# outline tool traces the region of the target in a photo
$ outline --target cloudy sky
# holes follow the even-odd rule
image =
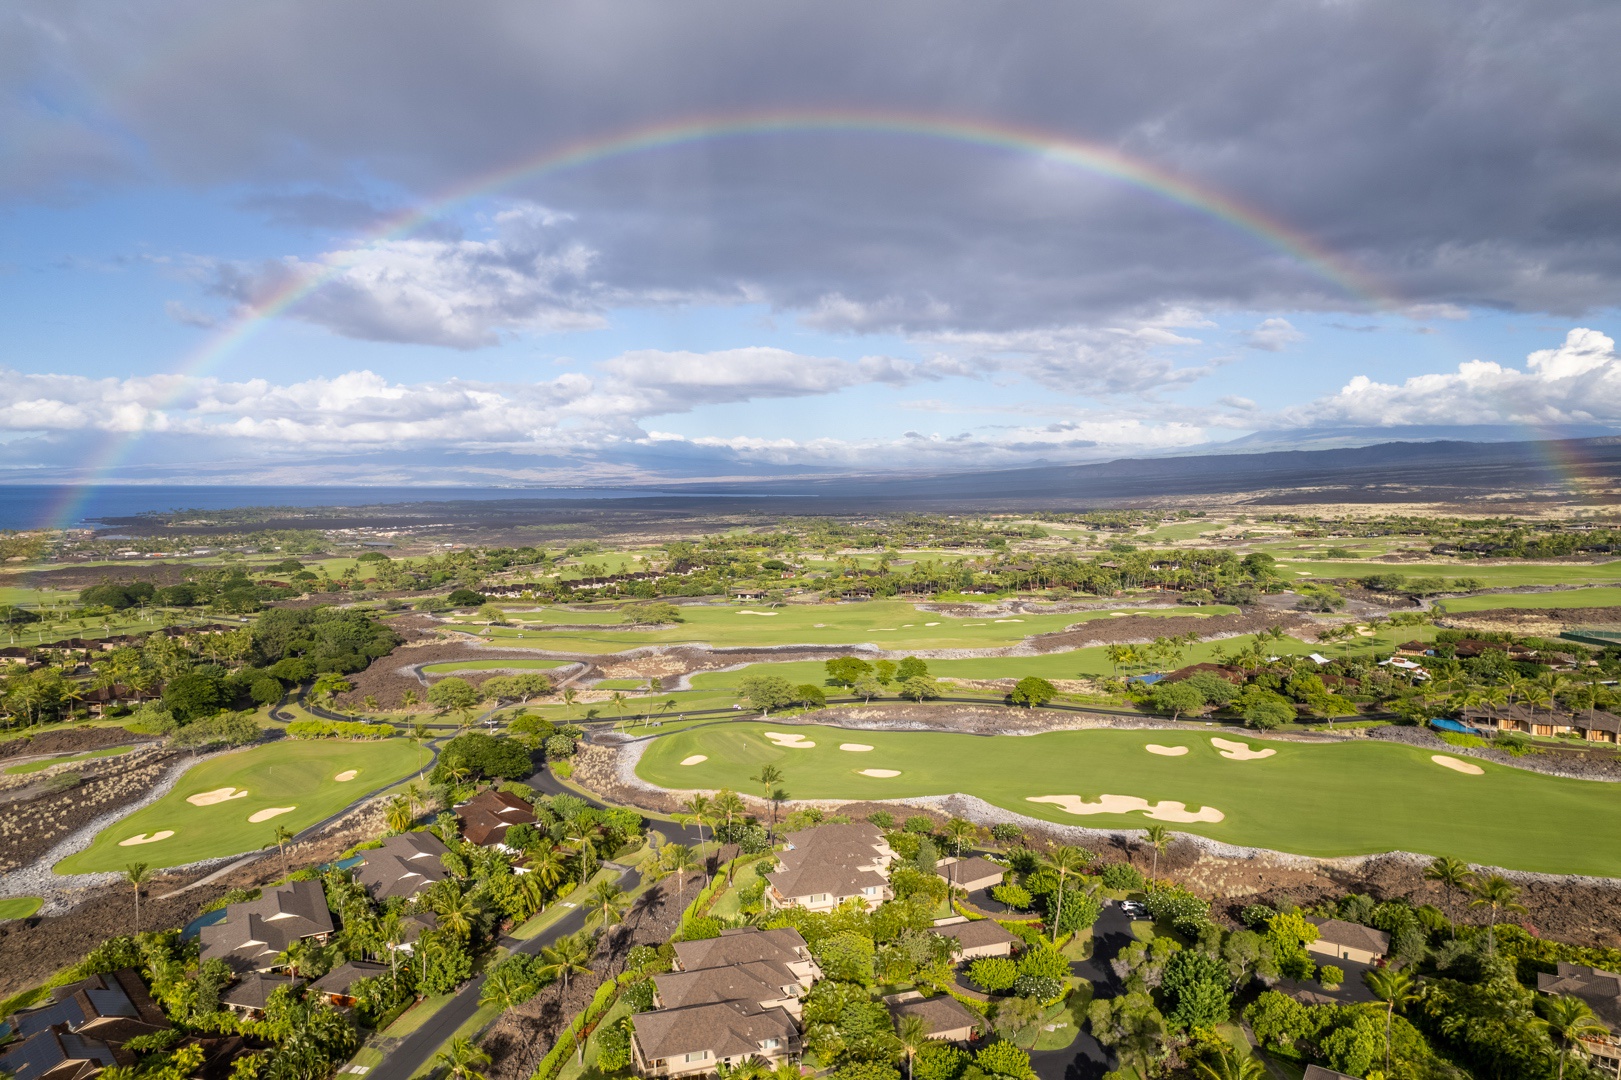
[[[437,2],[10,0],[0,23],[0,479],[587,484],[677,478],[980,468],[1175,451],[1247,438],[1264,446],[1365,439],[1586,434],[1621,427],[1621,63],[1621,5],[1609,1],[1203,0],[1032,5],[989,2]]]

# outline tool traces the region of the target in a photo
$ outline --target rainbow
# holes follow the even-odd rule
[[[1296,260],[1353,297],[1382,309],[1399,306],[1399,302],[1363,273],[1303,233],[1234,198],[1106,145],[1046,130],[995,122],[894,111],[782,109],[674,120],[581,140],[545,150],[497,171],[480,176],[381,224],[364,241],[372,245],[398,239],[465,203],[518,184],[632,155],[722,139],[814,134],[866,134],[949,142],[1039,158],[1128,185],[1223,223]],[[247,310],[176,365],[174,374],[200,378],[274,319],[346,271],[346,265],[334,264],[306,277],[297,277]],[[139,432],[108,437],[90,458],[87,479],[73,488],[47,516],[48,524],[61,527],[78,520],[88,493],[114,470],[140,438]],[[158,407],[172,406],[173,396]]]

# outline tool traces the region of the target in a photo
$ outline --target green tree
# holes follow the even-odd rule
[[[865,675],[856,680],[852,687],[855,695],[862,697],[865,703],[869,703],[875,697],[881,696],[884,686],[875,676]]]
[[[1476,880],[1471,889],[1475,897],[1469,905],[1473,908],[1484,908],[1489,911],[1490,919],[1488,931],[1488,952],[1495,954],[1495,927],[1502,913],[1523,914],[1528,909],[1516,900],[1521,890],[1501,875],[1493,874]]]
[[[872,674],[873,668],[868,662],[852,656],[828,659],[825,664],[828,679],[837,685],[853,687],[859,679]]]
[[[593,947],[589,939],[582,933],[561,938],[554,945],[540,949],[541,964],[536,968],[543,977],[561,980],[565,993],[572,974],[590,974]]]
[[[977,986],[989,993],[996,993],[1011,989],[1018,976],[1018,970],[1015,962],[1004,957],[983,957],[973,961],[969,966],[968,977]]]
[[[794,687],[787,679],[776,675],[751,675],[743,678],[739,684],[739,693],[755,708],[760,710],[763,715],[768,715],[771,709],[785,707],[792,704],[795,699]]]
[[[1052,928],[1052,940],[1056,941],[1058,933],[1058,924],[1062,916],[1062,901],[1067,874],[1079,872],[1090,862],[1090,853],[1069,845],[1056,845],[1047,852],[1046,863],[1057,874],[1059,881]]]
[[[1292,722],[1296,719],[1296,711],[1287,701],[1276,695],[1268,695],[1251,701],[1243,710],[1243,715],[1246,725],[1254,729],[1264,731],[1271,730]]]
[[[907,1080],[914,1080],[913,1070],[914,1060],[918,1054],[922,1052],[929,1042],[930,1026],[924,1018],[913,1014],[907,1014],[896,1017],[896,1035],[907,1066]]]
[[[1263,1065],[1253,1057],[1241,1053],[1231,1045],[1224,1043],[1218,1045],[1213,1054],[1199,1061],[1196,1067],[1196,1074],[1203,1080],[1265,1080],[1267,1073]]]
[[[1053,700],[1058,692],[1053,684],[1047,680],[1036,676],[1026,676],[1018,681],[1010,696],[1013,703],[1029,708],[1043,706]]]
[[[1155,710],[1164,713],[1170,713],[1174,722],[1183,713],[1190,713],[1206,705],[1205,696],[1196,688],[1184,680],[1168,684],[1162,682],[1154,686],[1150,693],[1150,702]]]
[[[907,699],[920,702],[927,699],[934,699],[942,696],[939,684],[934,680],[924,676],[915,676],[901,681],[898,690],[900,696]]]
[[[915,656],[907,656],[900,661],[896,668],[895,677],[902,681],[914,678],[927,678],[929,674],[927,665],[925,661]]]
[[[149,876],[149,867],[147,863],[138,862],[126,865],[123,878],[132,886],[134,896],[135,916],[134,920],[136,935],[140,934],[140,903],[141,887]]]
[[[1364,982],[1375,997],[1386,1004],[1387,1014],[1385,1029],[1385,1072],[1389,1075],[1390,1067],[1393,1016],[1397,1008],[1404,1008],[1418,999],[1417,988],[1412,978],[1406,972],[1390,968],[1368,970],[1364,975]]]
[[[440,680],[427,691],[428,703],[443,713],[453,713],[464,716],[476,708],[482,697],[464,678],[452,676]]]
[[[588,925],[600,923],[605,928],[615,925],[621,920],[630,903],[630,899],[617,881],[604,880],[595,883],[589,892],[585,902],[586,910],[586,921]]]
[[[446,1068],[449,1080],[485,1080],[485,1075],[478,1070],[488,1067],[491,1061],[490,1055],[481,1049],[466,1036],[457,1035],[453,1037],[447,1049],[437,1054],[435,1060]]]
[[[1440,883],[1445,891],[1448,921],[1452,923],[1452,936],[1456,939],[1456,918],[1454,899],[1456,893],[1469,891],[1475,879],[1467,863],[1457,858],[1443,856],[1435,859],[1425,872],[1425,878]]]
[[[1157,862],[1161,853],[1169,844],[1171,840],[1171,834],[1165,826],[1157,823],[1148,826],[1145,831],[1145,841],[1153,849],[1153,856],[1151,870],[1151,877],[1157,878]]]
[[[1029,1054],[1008,1042],[999,1040],[986,1045],[976,1053],[974,1063],[989,1076],[1011,1080],[1033,1080],[1035,1075],[1030,1063]]]
[[[1609,1035],[1609,1029],[1601,1022],[1587,1003],[1571,994],[1542,998],[1539,1003],[1541,1015],[1540,1024],[1556,1042],[1559,1048],[1558,1078],[1562,1080],[1567,1062],[1573,1053],[1580,1053],[1582,1039],[1601,1039]]]
[[[1178,1028],[1190,1031],[1197,1027],[1214,1027],[1229,1020],[1231,997],[1227,967],[1222,961],[1199,949],[1185,949],[1174,954],[1165,966],[1161,988],[1171,1006],[1168,1018]]]

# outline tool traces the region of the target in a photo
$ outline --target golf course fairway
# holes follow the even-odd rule
[[[1483,771],[1473,776],[1434,760],[1433,750],[1373,739],[1320,744],[1256,739],[1221,727],[1206,731],[1128,730],[1061,731],[1032,736],[984,736],[929,732],[893,732],[764,723],[726,723],[695,727],[652,739],[635,771],[645,780],[671,790],[719,788],[758,793],[753,777],[768,763],[783,771],[783,786],[794,799],[883,799],[964,793],[1018,813],[1057,823],[1104,828],[1143,828],[1154,823],[1232,844],[1324,858],[1403,850],[1534,872],[1621,877],[1621,849],[1601,840],[1621,828],[1621,785],[1555,777],[1470,758]],[[1123,800],[1141,800],[1149,811],[1100,812],[1129,804]],[[858,753],[840,747],[855,743],[873,747]],[[1162,751],[1179,746],[1188,751],[1175,757]]]
[[[348,804],[415,772],[423,757],[412,743],[398,738],[373,741],[285,740],[223,755],[203,762],[188,770],[168,794],[102,830],[87,848],[62,860],[54,869],[63,874],[120,871],[135,861],[161,868],[254,851],[274,843],[278,827],[297,832],[345,808]],[[354,771],[347,781],[335,778]]]

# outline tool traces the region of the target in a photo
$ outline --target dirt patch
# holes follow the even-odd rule
[[[158,748],[139,758],[119,758],[117,766],[100,773],[64,774],[42,783],[39,794],[0,806],[0,872],[16,870],[43,856],[57,841],[107,811],[136,802],[155,785],[177,758],[178,754]]]
[[[1316,624],[1306,617],[1292,613],[1250,608],[1238,614],[1206,617],[1167,616],[1163,617],[1135,616],[1093,620],[1070,630],[1033,636],[1028,643],[1035,652],[1048,653],[1109,644],[1151,641],[1162,636],[1173,636],[1193,632],[1205,639],[1253,634],[1276,625],[1295,635],[1316,630]]]
[[[566,991],[556,982],[529,1001],[499,1017],[482,1042],[482,1048],[491,1055],[491,1065],[484,1071],[490,1080],[526,1080],[568,1024],[590,1001],[604,975],[619,975],[631,948],[640,945],[657,946],[675,932],[688,897],[702,886],[703,876],[695,873],[680,886],[675,878],[664,879],[637,900],[620,925],[599,938],[590,975],[575,975]]]
[[[1448,613],[1438,618],[1436,623],[1451,628],[1514,632],[1528,636],[1555,637],[1565,631],[1583,627],[1621,627],[1621,607],[1569,608],[1507,608],[1481,611]],[[1573,642],[1570,650],[1576,654],[1585,651]]]
[[[56,730],[32,736],[26,735],[0,743],[0,758],[29,757],[86,752],[116,746],[156,741],[151,737],[136,735],[121,727],[84,727]]]

